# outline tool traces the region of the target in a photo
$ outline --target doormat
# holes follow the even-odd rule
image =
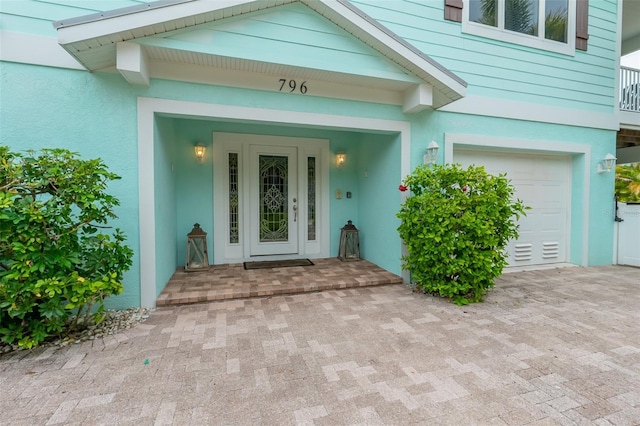
[[[286,267],[305,266],[311,266],[315,264],[309,259],[292,259],[290,260],[262,261],[244,262],[244,270],[261,269],[265,269]]]

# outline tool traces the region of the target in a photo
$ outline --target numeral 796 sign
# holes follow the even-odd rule
[[[302,94],[306,94],[307,90],[306,81],[304,81],[298,85],[297,80],[289,79],[291,80],[283,79],[279,79],[280,85],[279,91],[287,91],[292,94],[296,89]]]

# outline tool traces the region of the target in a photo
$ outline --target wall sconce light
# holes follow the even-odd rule
[[[199,144],[195,145],[194,150],[195,155],[199,162],[203,162],[206,152],[206,147],[201,143],[197,143]]]
[[[598,163],[598,166],[597,171],[599,174],[607,172],[610,172],[614,165],[617,159],[615,156],[610,153],[608,153],[602,161]]]
[[[345,153],[341,152],[338,152],[336,155],[336,163],[337,167],[339,167],[346,161],[346,157]]]
[[[426,153],[423,158],[423,163],[427,165],[433,164],[435,162],[439,148],[439,146],[436,142],[432,140],[429,144],[426,150]]]

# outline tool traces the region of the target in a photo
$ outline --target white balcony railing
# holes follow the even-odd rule
[[[624,67],[620,67],[620,109],[623,111],[640,112],[640,70]]]

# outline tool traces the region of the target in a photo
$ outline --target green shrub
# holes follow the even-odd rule
[[[494,176],[489,174],[481,167],[472,166],[465,170],[458,165],[435,166],[420,166],[399,186],[401,191],[410,190],[411,194],[403,203],[397,216],[402,220],[398,230],[408,252],[403,258],[403,267],[410,271],[412,282],[422,291],[453,299],[458,305],[481,301],[487,289],[493,287],[495,278],[501,274],[506,262],[505,246],[509,240],[518,236],[518,226],[516,222],[526,209],[521,200],[513,200],[514,189],[505,175]]]
[[[44,149],[40,152],[13,153],[7,146],[0,146],[0,337],[5,343],[16,344],[24,348],[31,348],[50,336],[59,334],[68,328],[86,326],[91,320],[99,322],[104,311],[104,298],[122,292],[122,274],[131,267],[133,251],[124,244],[125,236],[117,229],[109,234],[101,232],[109,220],[116,217],[113,211],[120,201],[105,192],[110,181],[120,177],[109,172],[101,160],[81,160],[76,154],[60,149]]]
[[[617,165],[615,170],[616,174],[615,179],[615,193],[619,201],[628,203],[635,202],[640,202],[640,163],[631,163],[633,164]]]

